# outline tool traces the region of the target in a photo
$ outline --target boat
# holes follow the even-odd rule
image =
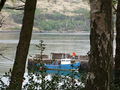
[[[47,58],[49,57],[45,55],[42,55],[43,59],[41,62],[42,63],[42,67],[41,65],[39,60],[40,60],[39,58],[41,57],[40,54],[36,54],[33,58],[30,59],[29,57],[28,64],[28,71],[36,71],[44,69],[47,70],[62,71],[75,71],[80,69],[81,63],[78,59],[79,59],[76,55],[76,53],[73,53],[72,57],[70,54],[62,53],[51,53],[51,58]]]
[[[71,59],[65,58],[66,59],[61,59],[61,61],[57,62],[56,61],[51,64],[44,64],[44,65],[47,69],[48,70],[58,70],[62,71],[71,70],[71,71],[78,70],[80,66],[80,62],[75,62],[75,61]]]

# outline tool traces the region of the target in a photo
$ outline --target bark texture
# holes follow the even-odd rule
[[[120,85],[120,0],[118,0],[117,10],[116,17],[116,48],[115,61],[115,83]]]
[[[36,7],[36,4],[37,0],[26,0],[25,7],[24,15],[23,20],[23,25],[20,33],[20,37],[19,42],[17,48],[15,60],[13,68],[12,73],[10,84],[8,88],[6,89],[9,90],[22,90],[21,87],[22,89],[23,76],[24,76],[26,61],[29,49],[30,42],[32,33],[34,18],[35,11]]]
[[[112,74],[113,58],[113,38],[112,21],[112,0],[90,0],[90,6],[91,10],[90,15],[91,21],[90,21],[91,23],[90,28],[91,26],[90,39],[90,55],[89,66],[90,64],[89,72],[87,78],[86,90],[110,90],[110,86]]]

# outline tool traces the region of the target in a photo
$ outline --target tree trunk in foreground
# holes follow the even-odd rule
[[[91,26],[90,39],[90,58],[89,62],[90,66],[90,71],[88,73],[87,79],[86,90],[110,90],[110,86],[112,74],[113,58],[113,38],[112,21],[112,0],[90,0],[90,4],[91,10],[90,15],[91,13],[91,23],[90,28]]]
[[[0,3],[0,13],[2,9],[6,1],[7,0],[1,0]]]
[[[24,15],[23,20],[23,24],[20,34],[20,38],[17,48],[15,60],[13,68],[12,73],[10,84],[8,88],[6,89],[9,90],[21,90],[22,86],[23,78],[25,70],[26,61],[29,49],[30,42],[32,33],[34,18],[35,11],[36,7],[36,4],[37,0],[26,0],[25,7]]]
[[[118,0],[117,10],[116,19],[116,49],[115,62],[115,83],[120,85],[120,0]]]

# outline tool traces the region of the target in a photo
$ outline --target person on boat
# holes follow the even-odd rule
[[[72,59],[76,59],[76,53],[74,51],[72,54]]]

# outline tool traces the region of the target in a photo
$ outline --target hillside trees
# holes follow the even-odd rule
[[[22,28],[20,34],[19,42],[17,48],[16,55],[13,68],[12,73],[10,84],[8,88],[6,89],[9,90],[21,90],[22,86],[23,78],[25,70],[26,61],[29,48],[31,38],[33,26],[34,17],[36,6],[36,4],[37,0],[26,0],[25,5],[24,15],[23,19],[23,23]]]
[[[91,17],[90,26],[91,30],[90,35],[90,59],[89,61],[90,69],[88,73],[87,79],[86,90],[110,90],[111,75],[113,62],[113,39],[112,22],[112,0],[90,0],[90,6],[91,10],[90,15],[91,13],[90,19]]]

